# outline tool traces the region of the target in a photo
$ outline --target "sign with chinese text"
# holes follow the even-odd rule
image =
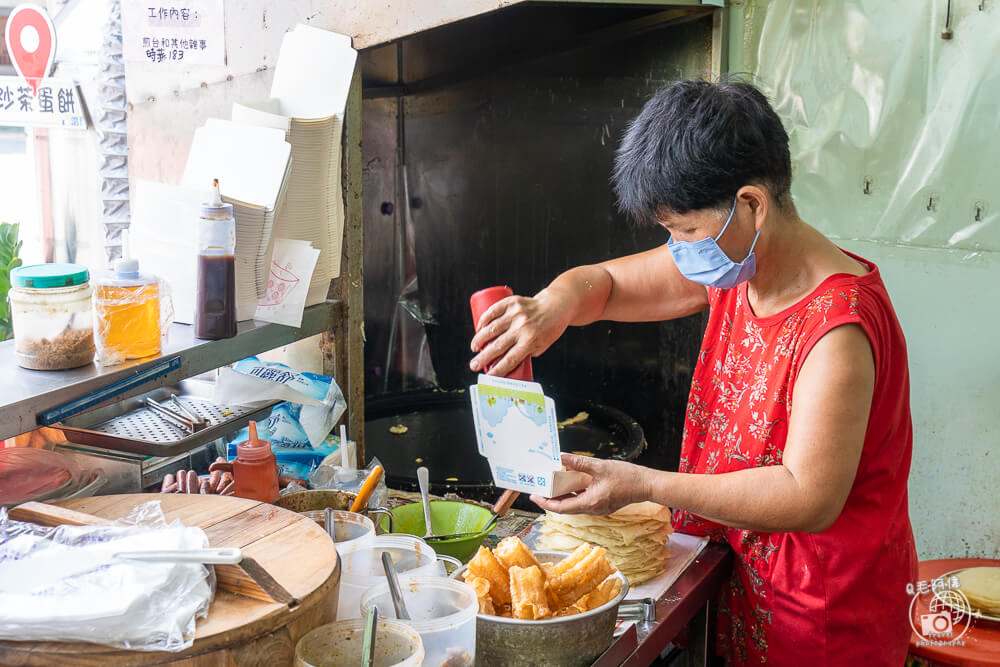
[[[0,125],[43,127],[60,127],[84,129],[87,127],[83,106],[77,86],[72,80],[55,78],[44,78],[39,81],[37,95],[21,76],[0,76]]]
[[[226,65],[224,17],[224,0],[183,0],[177,3],[158,3],[147,0],[122,0],[124,56],[127,62],[144,62],[165,67],[173,65]]]

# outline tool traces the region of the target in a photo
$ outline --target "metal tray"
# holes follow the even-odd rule
[[[115,450],[155,456],[173,456],[230,434],[246,426],[251,419],[258,420],[267,415],[273,406],[281,402],[276,400],[255,407],[239,406],[220,406],[210,400],[213,384],[204,382],[182,381],[176,385],[157,389],[105,407],[74,416],[51,426],[62,431],[71,442]],[[209,426],[190,435],[161,418],[144,404],[146,396],[161,402],[169,402],[171,394],[175,394],[193,411],[207,420]]]

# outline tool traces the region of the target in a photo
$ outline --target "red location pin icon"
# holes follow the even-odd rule
[[[36,97],[41,80],[49,73],[54,58],[56,41],[54,27],[46,11],[35,4],[23,4],[18,6],[10,13],[6,26],[5,35],[7,50],[19,75],[30,85]]]

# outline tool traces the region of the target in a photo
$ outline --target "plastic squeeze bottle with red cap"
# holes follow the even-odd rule
[[[511,288],[506,286],[494,286],[477,291],[470,297],[470,304],[475,330],[479,331],[479,319],[493,304],[505,298],[513,295]],[[533,381],[533,373],[530,355],[517,367],[506,375],[506,377],[517,380]],[[485,369],[486,373],[493,367],[492,363]]]
[[[237,456],[234,462],[234,475],[235,481],[234,496],[270,503],[275,501],[279,496],[278,470],[275,456],[268,441],[258,439],[255,421],[250,421],[248,440],[237,444]]]

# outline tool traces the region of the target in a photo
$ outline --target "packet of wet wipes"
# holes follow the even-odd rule
[[[274,407],[267,423],[272,447],[313,449],[319,447],[346,410],[346,403],[340,388],[331,377],[305,372],[299,372],[283,364],[263,361],[255,357],[250,357],[220,370],[212,401],[222,406],[239,405],[252,405],[273,400],[286,401]]]
[[[289,446],[272,439],[270,435],[271,429],[271,420],[278,416],[277,425],[281,418],[278,408],[287,403],[275,407],[270,418],[256,423],[259,438],[271,441],[272,451],[276,458],[279,476],[308,480],[310,473],[322,464],[324,460],[336,454],[333,458],[339,460],[340,436],[332,433],[317,447],[302,446],[302,441],[293,443]],[[248,428],[245,427],[229,439],[227,446],[227,457],[230,461],[236,458],[238,451],[238,444],[248,439]]]

